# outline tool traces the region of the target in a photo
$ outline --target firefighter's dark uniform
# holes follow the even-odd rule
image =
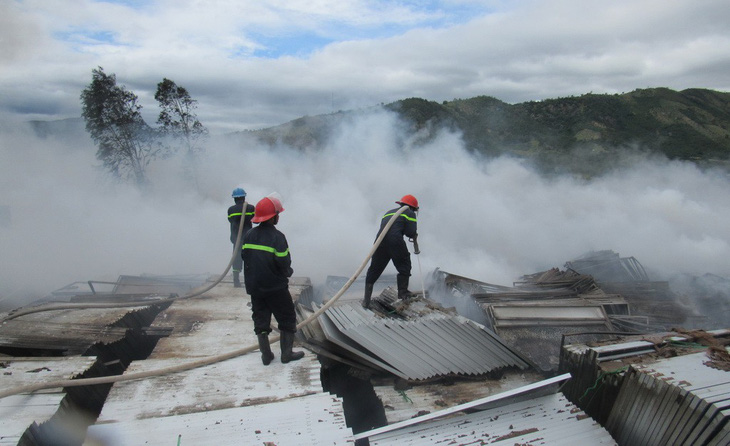
[[[289,278],[293,273],[291,266],[291,258],[286,237],[269,222],[264,222],[246,233],[243,244],[244,278],[246,291],[251,297],[254,327],[256,334],[271,333],[270,325],[272,313],[278,323],[279,330],[283,332],[296,333],[296,315],[291,295],[288,286]]]
[[[371,287],[375,283],[387,266],[388,262],[392,260],[397,272],[399,296],[406,290],[411,272],[411,264],[410,255],[403,237],[417,238],[417,219],[413,208],[408,208],[400,215],[390,228],[379,246],[373,255],[366,276],[366,285]],[[395,208],[385,213],[382,219],[377,238],[392,217],[400,208]]]
[[[243,237],[252,227],[251,219],[253,218],[255,208],[252,204],[247,204],[244,221],[244,226],[242,230],[241,242],[237,247],[235,244],[241,219],[244,215],[243,208],[243,199],[228,208],[228,220],[230,224],[230,238],[234,251],[239,253],[234,259],[232,269],[234,273],[241,272],[242,270],[242,255],[241,248]]]

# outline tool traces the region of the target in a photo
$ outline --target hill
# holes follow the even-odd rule
[[[569,171],[586,175],[595,175],[628,162],[620,154],[639,151],[646,154],[660,154],[670,159],[690,160],[703,165],[727,165],[730,154],[730,93],[702,89],[672,90],[667,88],[638,89],[626,94],[587,94],[580,96],[512,104],[487,96],[456,100],[439,103],[418,98],[409,98],[381,106],[399,115],[411,133],[418,134],[421,141],[428,141],[440,128],[461,132],[467,150],[490,157],[508,154],[528,159],[547,172]],[[353,111],[310,117],[304,117],[276,127],[246,133],[271,146],[284,144],[302,149],[314,149],[325,144],[336,126],[343,121],[366,111]]]

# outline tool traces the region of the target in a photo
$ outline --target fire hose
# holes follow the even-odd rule
[[[0,399],[10,396],[45,389],[84,386],[130,381],[185,371],[213,364],[237,357],[259,349],[258,343],[237,350],[187,363],[161,369],[118,375],[90,378],[60,380],[26,385],[6,390],[0,392]],[[322,307],[297,325],[297,331],[313,321],[328,309],[345,293],[367,265],[390,228],[398,217],[409,207],[404,205],[396,212],[383,229],[373,245],[370,251],[357,270],[336,294]],[[223,274],[211,285],[205,285],[183,296],[159,300],[151,303],[168,302],[198,296],[206,292],[222,281],[227,274],[231,267],[236,255],[240,255],[235,249],[231,259]],[[144,302],[132,302],[121,304],[83,304],[38,310],[33,312],[72,308],[76,309],[87,308],[107,308],[150,305],[150,301]],[[238,233],[236,247],[240,242],[244,219],[242,219]],[[280,340],[280,336],[276,336],[269,339],[272,344]],[[15,317],[32,312],[12,315]]]

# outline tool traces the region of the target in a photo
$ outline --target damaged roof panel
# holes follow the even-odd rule
[[[356,438],[367,438],[371,446],[437,444],[481,444],[505,441],[505,444],[566,444],[615,445],[616,443],[607,431],[566,399],[562,394],[556,393],[555,385],[570,375],[564,375],[479,400],[368,432],[356,435]],[[473,412],[481,407],[485,410]]]
[[[262,366],[258,351],[245,355],[196,369],[139,380],[116,383],[111,390],[99,419],[100,423],[117,422],[182,414],[283,401],[321,392],[320,366],[314,355],[307,355],[296,363],[295,367],[275,361],[267,367]],[[189,359],[148,360],[133,362],[125,373],[145,372],[163,369],[190,362]]]
[[[250,300],[244,290],[220,284],[198,298],[178,300],[157,317],[154,327],[173,327],[172,335],[159,341],[149,359],[133,361],[124,374],[145,373],[152,374],[148,378],[114,383],[96,423],[89,428],[88,445],[96,438],[112,439],[110,445],[144,444],[165,444],[177,440],[184,444],[353,444],[352,431],[346,427],[341,399],[324,391],[321,382],[321,365],[315,356],[307,352],[302,359],[286,364],[281,363],[280,344],[271,344],[276,358],[267,366],[262,366],[260,352],[254,351],[210,364],[170,374],[162,374],[158,371],[201,361],[200,357],[226,355],[249,346],[258,346],[250,313]],[[305,292],[305,282],[302,286],[292,292],[295,298]]]
[[[50,389],[29,394],[13,395],[0,399],[0,445],[16,445],[26,430],[34,423],[42,423],[54,417],[67,393],[62,389]],[[91,368],[96,361],[96,357],[32,358],[9,357],[0,359],[0,390],[6,390],[27,385],[50,381],[71,379],[82,374]]]
[[[606,422],[606,428],[614,434],[621,444],[663,445],[668,444],[724,444],[721,439],[730,437],[730,376],[727,359],[716,360],[709,357],[707,351],[659,359],[652,362],[632,364],[623,380],[621,388]]]
[[[329,339],[356,354],[360,352],[366,356],[375,359],[377,365],[388,370],[405,379],[424,379],[448,374],[477,375],[506,367],[526,368],[527,364],[503,344],[496,336],[474,323],[458,316],[431,314],[428,319],[407,321],[376,318],[373,313],[362,309],[357,305],[342,305],[329,308],[320,318],[323,328],[329,327],[331,322],[335,326],[324,329]],[[336,326],[337,332],[332,331]]]
[[[500,408],[470,414],[411,427],[404,432],[398,431],[371,437],[370,446],[437,444],[467,444],[494,443],[503,441],[507,444],[523,444],[537,441],[541,444],[557,444],[614,445],[616,441],[591,418],[581,418],[579,413],[571,413],[571,405],[561,394],[550,395]]]
[[[564,364],[578,380],[564,391],[573,400],[582,397],[597,376],[624,373],[623,378],[603,387],[616,389],[607,411],[597,407],[593,408],[603,413],[606,429],[611,432],[620,444],[656,445],[677,444],[728,445],[726,440],[730,435],[730,351],[727,330],[717,330],[710,332],[681,330],[626,338],[610,344],[606,341],[599,346],[578,344],[565,347]]]
[[[204,409],[191,413],[108,424],[98,424],[90,427],[86,444],[94,444],[93,440],[103,440],[103,444],[110,446],[121,446],[133,444],[172,444],[193,445],[212,444],[225,445],[229,444],[328,445],[339,445],[354,444],[350,430],[346,425],[342,410],[342,400],[325,392],[302,397],[248,406],[208,411]]]
[[[128,328],[118,326],[123,319],[129,318],[140,312],[149,311],[149,307],[127,307],[122,308],[54,310],[29,314],[5,321],[0,326],[0,352],[4,349],[25,349],[32,350],[53,351],[60,355],[84,354],[94,343],[109,344],[120,340],[125,337]]]

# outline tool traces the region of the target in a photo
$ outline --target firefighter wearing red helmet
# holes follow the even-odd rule
[[[417,199],[412,195],[405,195],[396,203],[402,206],[408,206],[407,210],[400,214],[388,231],[382,242],[373,255],[366,275],[364,299],[362,304],[364,308],[369,308],[374,285],[391,260],[397,271],[397,277],[398,299],[410,299],[413,295],[408,289],[411,266],[410,254],[405,242],[404,237],[414,240],[417,238],[417,222],[416,213],[419,208]],[[396,208],[386,212],[381,220],[380,228],[376,237],[377,238],[392,217],[400,208]]]
[[[271,331],[271,316],[276,319],[281,336],[281,362],[285,363],[301,359],[305,353],[292,350],[294,338],[297,330],[295,309],[288,285],[289,279],[293,273],[288,244],[285,235],[275,228],[279,220],[279,214],[285,210],[276,196],[268,196],[260,200],[256,205],[252,222],[258,225],[247,232],[243,243],[244,282],[247,293],[251,296],[252,314],[254,329],[258,339],[263,364],[268,366],[275,357],[270,347],[268,336]]]

